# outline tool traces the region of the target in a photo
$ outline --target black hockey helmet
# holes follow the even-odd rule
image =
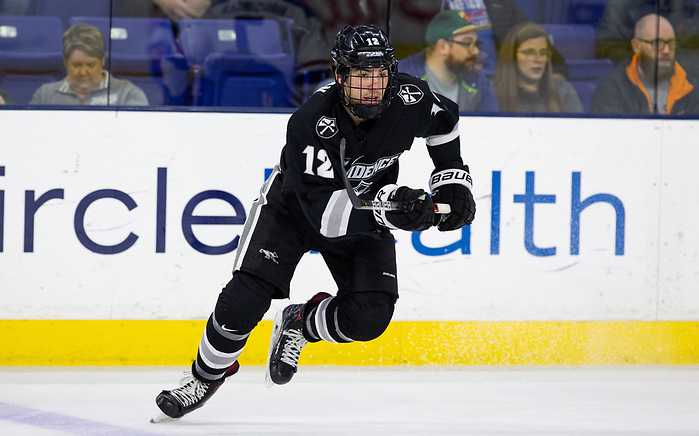
[[[397,63],[394,49],[383,31],[373,25],[347,26],[337,34],[334,47],[331,52],[333,65],[333,71],[339,75],[341,81],[338,85],[341,101],[356,116],[363,119],[369,119],[378,118],[390,104],[396,94],[397,82]],[[370,68],[385,68],[388,72],[386,79],[387,85],[383,96],[377,102],[368,102],[361,99],[353,99],[348,95],[351,91],[347,80],[352,69],[367,69]],[[354,89],[358,88],[355,84]]]

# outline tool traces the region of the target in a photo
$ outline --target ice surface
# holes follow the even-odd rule
[[[97,435],[101,436],[124,435],[358,435],[609,435],[699,435],[699,367],[502,367],[478,367],[360,368],[302,366],[291,384],[268,389],[264,386],[264,367],[242,367],[239,373],[229,380],[203,408],[175,422],[152,424],[148,420],[156,411],[154,399],[161,389],[176,387],[184,369],[171,367],[69,368],[0,368],[0,435]]]

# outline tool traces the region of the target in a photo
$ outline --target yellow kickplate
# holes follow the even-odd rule
[[[375,341],[345,344],[311,343],[304,349],[300,363],[306,365],[388,366],[393,365],[617,365],[638,364],[691,365],[699,363],[699,322],[611,322],[601,321],[579,322],[532,321],[518,322],[454,322],[398,321],[392,323],[383,335]],[[188,366],[196,356],[197,348],[207,321],[105,320],[0,320],[0,366],[42,365],[70,366],[161,365]],[[263,320],[251,335],[239,362],[244,365],[265,365],[272,322]]]

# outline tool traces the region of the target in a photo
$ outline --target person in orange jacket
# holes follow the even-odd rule
[[[637,22],[631,45],[635,54],[628,65],[620,66],[601,82],[593,95],[591,106],[591,113],[687,115],[699,113],[699,92],[684,69],[676,60],[677,39],[671,23],[664,17],[654,14],[648,14]]]

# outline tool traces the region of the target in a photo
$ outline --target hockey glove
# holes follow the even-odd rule
[[[395,201],[405,203],[406,209],[402,211],[386,211],[378,210],[374,211],[374,216],[376,220],[380,225],[393,229],[400,229],[410,231],[422,231],[431,227],[434,222],[434,204],[428,193],[421,189],[411,189],[405,186],[399,187],[395,185],[389,185],[382,188],[376,195],[376,199],[382,201]]]
[[[442,217],[438,225],[439,231],[447,231],[459,229],[465,225],[470,225],[475,217],[476,205],[471,191],[472,187],[472,180],[467,166],[456,162],[451,162],[435,169],[432,174],[429,183],[432,194],[432,200],[436,203],[448,203],[451,207],[451,213]]]

